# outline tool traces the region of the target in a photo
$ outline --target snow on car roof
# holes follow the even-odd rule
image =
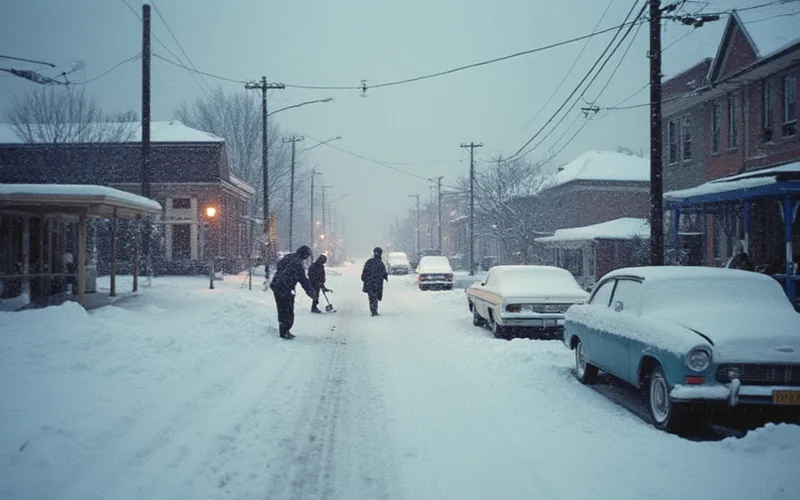
[[[498,282],[505,294],[516,295],[527,295],[531,294],[540,295],[584,295],[585,293],[577,283],[572,273],[562,268],[552,266],[530,265],[504,265],[491,267],[492,280],[499,276]]]
[[[603,279],[620,276],[629,276],[641,278],[648,282],[694,279],[703,279],[710,280],[723,278],[727,280],[734,279],[739,279],[745,282],[751,280],[760,280],[774,283],[774,278],[758,273],[734,269],[693,266],[643,266],[618,269],[606,274]]]

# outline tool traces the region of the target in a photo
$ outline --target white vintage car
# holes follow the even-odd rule
[[[453,285],[453,271],[451,266],[447,257],[441,256],[426,256],[421,259],[417,268],[418,278],[418,286],[420,290],[437,289],[452,289]]]
[[[387,263],[387,270],[389,274],[409,274],[410,270],[410,263],[407,254],[403,252],[392,252],[388,254]]]
[[[574,304],[582,304],[587,300],[589,294],[580,288],[572,274],[568,271],[558,267],[526,265],[527,266],[496,266],[491,268],[484,282],[476,283],[466,289],[469,308],[473,315],[473,325],[478,326],[489,325],[496,337],[510,339],[518,333],[527,330],[540,334],[560,336],[563,329],[565,312]]]

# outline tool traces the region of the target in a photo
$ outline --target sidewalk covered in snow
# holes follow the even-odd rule
[[[741,219],[742,223],[744,249],[752,255],[754,239],[766,249],[767,255],[774,255],[780,262],[780,268],[770,273],[783,284],[788,297],[795,302],[797,298],[797,284],[799,276],[794,272],[793,267],[800,244],[800,231],[796,226],[798,210],[800,206],[800,162],[748,172],[711,181],[692,188],[664,193],[665,210],[674,211],[674,235],[679,233],[681,214],[700,214],[717,216],[732,215]],[[766,223],[753,227],[753,216],[756,211],[760,217],[780,221],[782,234],[776,234]]]
[[[94,285],[87,291],[87,267],[94,264],[93,243],[88,251],[86,243],[91,241],[88,220],[99,218],[111,219],[113,223],[112,237],[111,297],[116,295],[116,282],[117,219],[136,219],[146,214],[161,211],[161,205],[149,199],[108,187],[91,185],[37,184],[0,184],[0,297],[15,309],[24,306],[32,299],[45,299],[54,295],[66,294],[71,283],[81,305],[87,304],[85,294],[94,290]]]
[[[556,265],[571,271],[582,286],[587,289],[593,287],[598,279],[614,269],[642,264],[639,257],[646,255],[646,243],[649,239],[650,227],[646,219],[634,218],[621,218],[588,226],[559,229],[551,236],[536,238],[535,242],[554,249]]]

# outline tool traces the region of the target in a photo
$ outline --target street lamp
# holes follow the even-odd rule
[[[209,289],[214,289],[214,263],[213,246],[209,245],[210,250],[209,253]],[[205,233],[206,227],[210,228],[211,221],[213,221],[217,214],[217,209],[213,206],[209,206],[205,208],[206,221],[203,225],[203,229],[204,233]],[[203,240],[205,246],[206,239],[205,234],[204,235]]]
[[[325,103],[330,102],[334,99],[332,97],[328,97],[328,98],[317,100],[308,101],[288,106],[268,113],[267,116],[271,116],[277,113],[287,110],[296,108],[307,105],[318,103]]]

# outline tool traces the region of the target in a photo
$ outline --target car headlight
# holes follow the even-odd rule
[[[695,349],[690,351],[686,358],[686,365],[692,370],[696,372],[703,372],[710,366],[711,360],[711,355],[706,349]]]

